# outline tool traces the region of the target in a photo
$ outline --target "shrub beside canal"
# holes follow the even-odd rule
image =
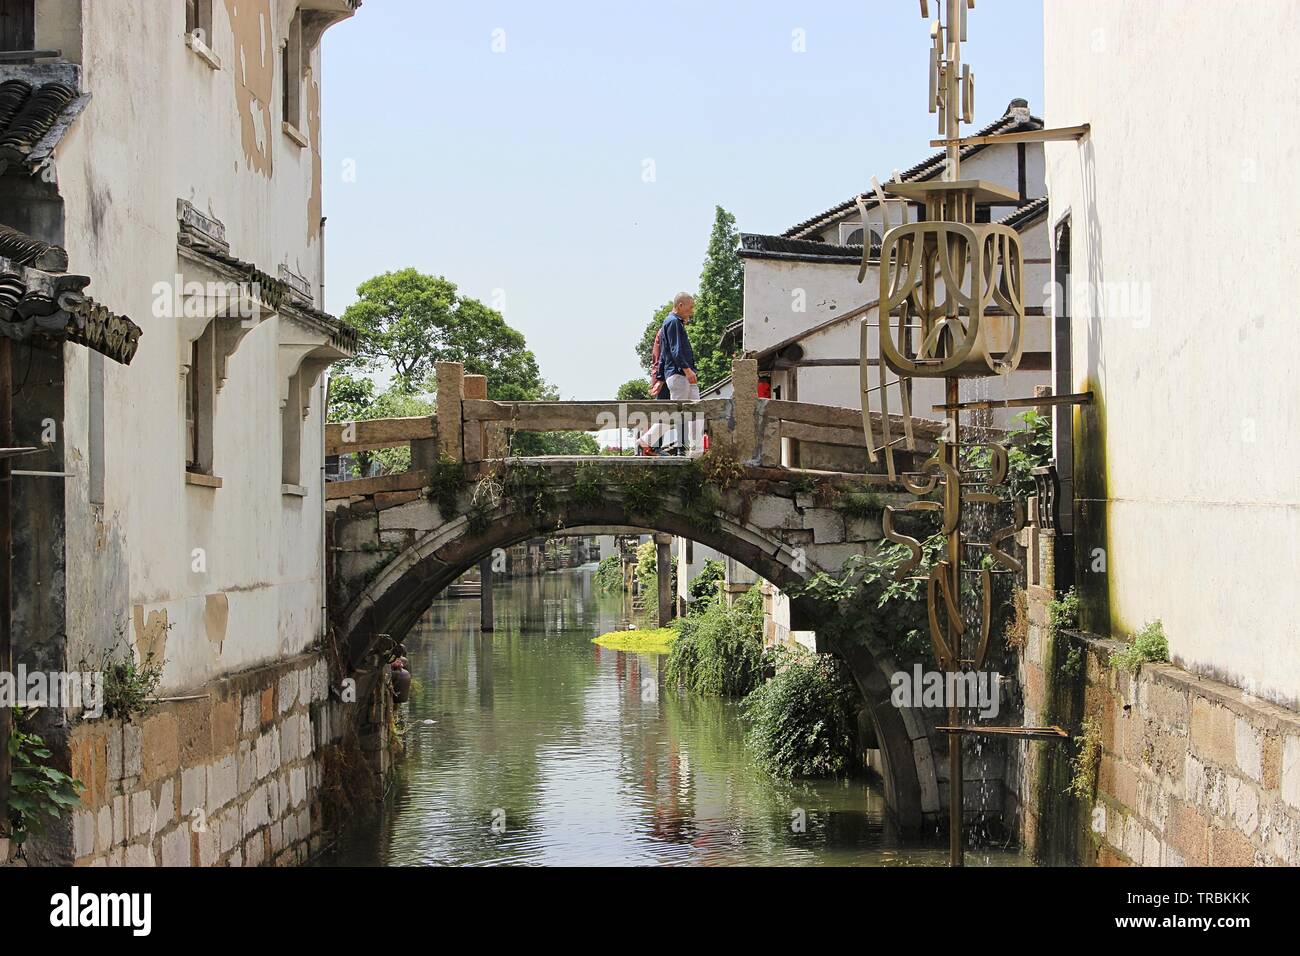
[[[743,697],[761,681],[763,660],[762,637],[762,594],[755,586],[729,606],[722,602],[713,603],[681,620],[679,637],[674,641],[666,672],[667,681],[706,696]]]
[[[742,702],[742,714],[748,726],[746,740],[757,761],[769,772],[781,778],[839,776],[852,771],[857,750],[857,719],[858,690],[846,666],[832,654],[815,654],[803,648],[775,647],[768,652],[775,664],[775,675],[755,688]]]

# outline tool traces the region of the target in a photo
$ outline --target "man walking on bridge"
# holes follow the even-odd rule
[[[660,347],[655,370],[656,378],[666,385],[671,401],[699,401],[700,393],[695,365],[696,361],[685,327],[693,315],[695,304],[694,297],[683,291],[674,297],[672,310],[662,324],[659,337]],[[647,430],[638,443],[638,455],[656,455],[655,447],[661,439],[665,424],[661,420]],[[695,423],[691,424],[690,442],[693,451],[698,441]]]

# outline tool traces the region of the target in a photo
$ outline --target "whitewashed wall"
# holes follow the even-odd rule
[[[1226,0],[1214,3],[1046,0],[1045,7],[1045,122],[1051,127],[1090,122],[1092,131],[1084,141],[1047,144],[1052,222],[1070,216],[1073,236],[1073,342],[1075,387],[1095,386],[1105,400],[1109,599],[1116,628],[1132,629],[1161,618],[1178,662],[1293,706],[1300,696],[1300,630],[1294,601],[1300,573],[1300,396],[1296,375],[1294,264],[1300,260],[1300,195],[1294,177],[1300,130],[1289,117],[1282,91],[1294,89],[1292,50],[1300,33],[1300,5]]]
[[[165,691],[197,686],[218,674],[293,654],[320,637],[322,626],[321,384],[302,427],[304,498],[282,494],[277,318],[265,321],[247,336],[230,361],[228,382],[216,398],[214,472],[224,480],[220,490],[189,485],[185,481],[183,398],[176,320],[153,315],[154,283],[171,280],[177,268],[177,198],[224,222],[232,253],[273,275],[282,263],[320,288],[318,110],[311,82],[303,88],[302,129],[314,145],[303,148],[281,130],[279,45],[294,6],[277,0],[217,0],[211,44],[222,66],[216,70],[185,45],[182,3],[85,3],[81,35],[83,81],[94,97],[56,153],[72,269],[92,275],[91,295],[143,327],[139,351],[129,369],[105,362],[106,488],[103,509],[88,506],[87,352],[66,348],[68,483],[68,658],[111,641],[111,630],[139,616],[167,615]],[[251,150],[237,100],[237,86],[269,75],[274,80],[260,91]],[[211,597],[228,604],[228,619],[222,627]],[[201,549],[207,570],[194,572],[196,549]],[[232,27],[232,12],[239,10],[239,41]],[[310,76],[320,76],[317,50]]]

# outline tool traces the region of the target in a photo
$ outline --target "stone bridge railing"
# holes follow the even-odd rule
[[[862,412],[858,409],[758,398],[757,363],[749,358],[733,362],[733,397],[696,401],[516,402],[488,400],[486,377],[465,374],[460,363],[437,363],[437,408],[434,416],[330,424],[326,430],[326,454],[348,454],[409,445],[412,453],[409,472],[328,483],[327,499],[419,490],[437,461],[452,460],[469,465],[509,457],[509,437],[512,432],[598,431],[612,428],[642,430],[657,421],[702,423],[712,449],[725,454],[748,466],[781,467],[788,447],[802,443],[843,448],[860,459],[863,473],[869,471]],[[927,419],[912,419],[917,454],[924,457],[932,451],[943,426]],[[891,416],[892,433],[902,434],[902,417]],[[871,412],[876,433],[880,433],[880,412]],[[617,456],[603,455],[591,460],[617,462]]]

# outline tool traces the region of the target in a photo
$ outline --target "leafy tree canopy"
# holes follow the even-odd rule
[[[369,372],[391,367],[396,377],[394,385],[398,391],[409,393],[428,384],[436,361],[463,362],[467,373],[488,376],[490,397],[508,386],[515,386],[515,393],[538,399],[545,388],[535,356],[526,347],[523,334],[507,325],[500,313],[474,299],[460,295],[455,284],[440,276],[430,276],[409,268],[372,277],[357,288],[358,298],[343,314],[342,320],[360,332],[358,356],[348,365]]]
[[[648,381],[644,378],[635,378],[619,386],[616,397],[620,401],[631,401],[646,400],[650,398]]]
[[[358,287],[358,300],[344,312],[342,319],[360,332],[358,356],[331,376],[328,419],[335,422],[426,415],[434,412],[434,365],[439,361],[461,362],[466,373],[487,376],[489,398],[504,401],[555,400],[559,392],[542,378],[536,357],[526,346],[524,335],[507,325],[501,314],[475,299],[460,295],[454,282],[409,268],[372,277]],[[582,432],[536,434],[519,432],[511,438],[512,453],[526,455],[567,454],[598,454],[596,439]],[[388,471],[400,471],[409,465],[409,451],[402,448],[373,453]],[[395,374],[389,389],[379,392],[373,379],[361,373],[389,370]]]

